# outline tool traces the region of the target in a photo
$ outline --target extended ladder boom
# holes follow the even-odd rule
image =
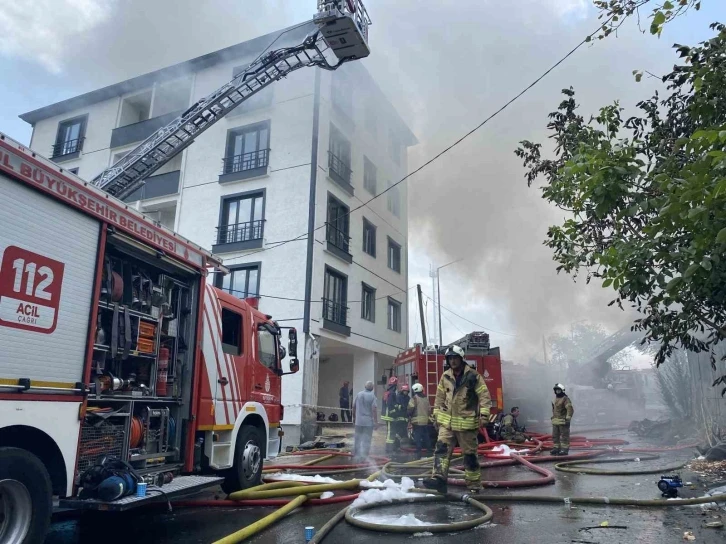
[[[143,184],[144,180],[167,163],[172,158],[194,142],[195,138],[212,126],[243,102],[272,83],[303,67],[316,66],[329,70],[334,70],[347,61],[368,56],[367,27],[370,21],[360,0],[345,0],[335,12],[325,12],[322,8],[314,21],[320,28],[306,38],[302,44],[272,51],[263,55],[228,83],[196,103],[177,118],[151,135],[137,147],[94,179],[93,184],[122,200]],[[337,58],[335,65],[329,62],[326,55],[331,49]],[[349,4],[354,6],[355,10],[349,11]],[[361,25],[361,13],[364,17]]]

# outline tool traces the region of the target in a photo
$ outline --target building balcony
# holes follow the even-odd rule
[[[348,307],[339,301],[323,298],[323,328],[346,336],[350,336],[351,330],[347,323],[347,319]]]
[[[219,182],[222,183],[247,179],[260,176],[267,174],[267,170],[269,163],[269,159],[270,149],[262,149],[256,151],[224,158],[222,173],[219,177]]]
[[[212,248],[213,253],[219,253],[239,251],[243,250],[261,248],[263,243],[264,227],[265,220],[253,221],[217,227],[217,236]]]
[[[133,143],[143,141],[159,129],[165,126],[178,117],[184,110],[180,110],[152,118],[113,129],[111,137],[110,148],[115,148],[124,146]]]
[[[348,263],[352,263],[352,256],[350,253],[350,238],[347,232],[339,229],[331,223],[326,223],[326,230],[327,250],[346,262]]]
[[[329,160],[328,164],[329,170],[329,177],[344,189],[352,196],[354,193],[354,189],[351,183],[352,172],[348,162],[335,155],[331,152],[329,152]]]
[[[173,171],[153,176],[146,179],[145,183],[128,196],[124,198],[124,202],[131,202],[148,199],[177,194],[179,192],[180,170]]]
[[[82,150],[84,137],[57,143],[52,146],[51,159],[55,162],[61,162],[73,159],[78,158]]]

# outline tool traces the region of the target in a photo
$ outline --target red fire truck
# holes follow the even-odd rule
[[[444,371],[446,346],[433,346],[423,347],[420,343],[403,352],[395,359],[392,373],[399,379],[399,385],[406,384],[412,385],[417,382],[422,384],[432,407],[435,401],[438,383]],[[490,347],[489,334],[484,332],[473,332],[449,345],[459,345],[465,350],[466,356],[465,362],[477,370],[484,378],[492,399],[492,415],[503,411],[502,373],[501,366],[500,351],[498,347]]]
[[[122,199],[140,187],[146,178],[195,141],[196,137],[263,88],[304,66],[335,70],[342,63],[369,55],[366,32],[370,21],[361,0],[319,0],[315,30],[299,45],[264,53],[231,81],[192,106],[88,183],[0,133],[0,542],[31,544],[42,542],[50,520],[53,494],[59,497],[61,507],[120,511],[163,497],[168,498],[220,483],[226,492],[255,485],[261,480],[263,459],[277,456],[280,446],[282,360],[286,355],[280,326],[258,310],[255,299],[241,300],[211,286],[209,271],[228,272],[217,257],[126,205]],[[298,370],[296,330],[289,328],[290,374]],[[118,498],[105,499],[94,482],[101,477],[111,483],[102,490],[120,494]],[[156,492],[132,494],[145,486]]]

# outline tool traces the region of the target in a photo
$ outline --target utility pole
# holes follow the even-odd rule
[[[436,289],[438,293],[438,316],[439,338],[439,345],[443,345],[442,325],[441,314],[441,300],[440,285],[439,276],[440,270],[448,266],[459,262],[464,259],[458,259],[448,263],[439,267],[435,269]]]
[[[443,345],[442,323],[441,322],[441,299],[440,286],[439,273],[440,267],[436,272],[437,289],[438,295],[438,315],[439,337],[439,345]]]
[[[437,344],[436,338],[436,334],[438,330],[437,323],[437,314],[436,310],[437,296],[437,284],[436,280],[438,272],[433,266],[431,263],[430,268],[430,274],[429,274],[432,279],[432,291],[434,307],[433,310],[433,325],[431,329],[432,335],[432,339],[430,343],[439,345],[441,344],[441,340],[439,339]]]
[[[546,365],[548,364],[547,355],[546,343],[544,333],[542,336],[542,343],[544,359],[544,364]]]
[[[421,285],[417,284],[418,303],[419,305],[420,318],[422,333],[423,344],[424,349],[428,346],[425,324],[425,318],[423,306],[422,293]]]

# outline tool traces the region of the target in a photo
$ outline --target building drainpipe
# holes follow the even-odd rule
[[[309,202],[309,210],[307,240],[307,249],[304,310],[303,325],[303,332],[307,335],[310,331],[312,285],[313,259],[315,224],[316,192],[316,187],[318,163],[319,131],[320,101],[321,73],[320,68],[315,68],[314,100],[312,138],[311,167]]]

